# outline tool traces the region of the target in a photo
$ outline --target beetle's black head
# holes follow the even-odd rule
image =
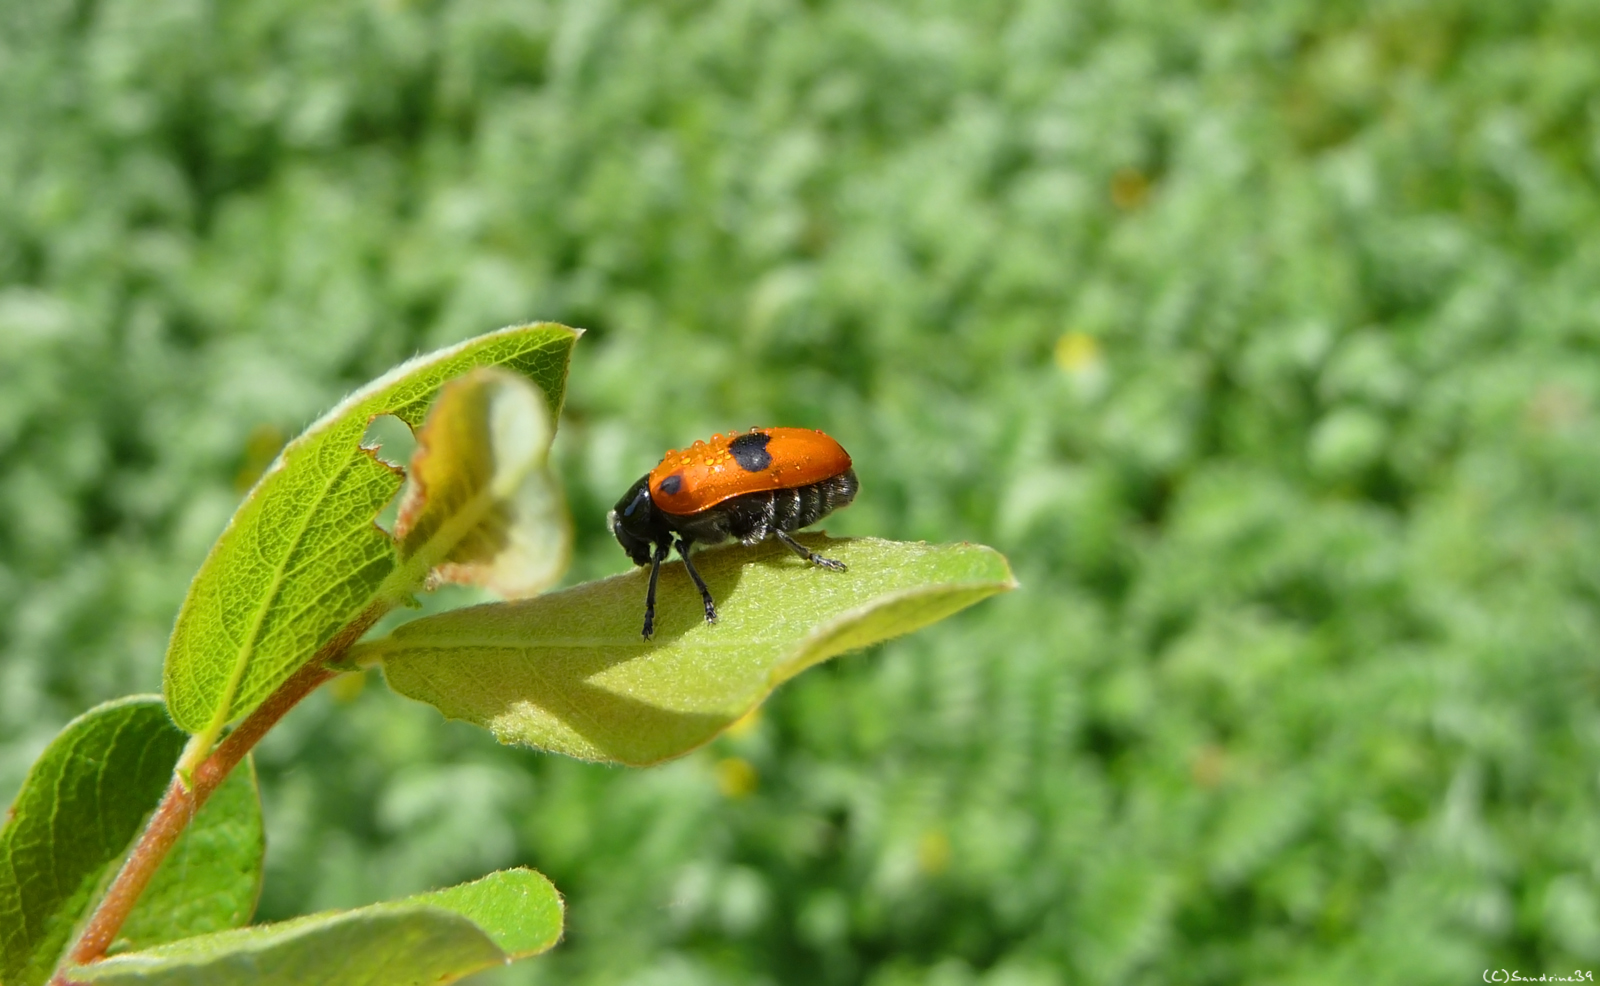
[[[609,514],[608,520],[616,538],[636,565],[650,565],[653,545],[660,543],[670,543],[671,535],[653,502],[649,491],[647,474],[630,487]]]

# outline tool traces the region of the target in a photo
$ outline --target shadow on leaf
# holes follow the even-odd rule
[[[640,639],[647,572],[640,570],[529,600],[475,607],[419,619],[360,649],[358,660],[383,663],[390,686],[445,713],[490,728],[502,742],[525,744],[582,758],[645,765],[678,756],[706,742],[761,700],[781,681],[818,661],[917,629],[1015,584],[1003,557],[983,546],[907,544],[867,538],[842,540],[809,534],[803,542],[850,566],[847,572],[824,571],[803,562],[782,545],[726,546],[696,554],[696,563],[718,604],[719,624],[705,624],[698,594],[680,562],[662,567],[658,599],[658,635],[648,643]]]

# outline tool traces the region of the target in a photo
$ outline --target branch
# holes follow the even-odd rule
[[[71,965],[83,965],[103,957],[164,859],[203,804],[245,756],[285,714],[319,686],[340,673],[324,667],[328,662],[337,660],[393,606],[384,602],[375,602],[324,646],[233,731],[185,778],[185,771],[176,770],[164,797],[66,958]],[[51,980],[51,986],[69,986],[71,981],[63,969]]]

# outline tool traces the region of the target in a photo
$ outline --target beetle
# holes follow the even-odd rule
[[[669,451],[653,470],[633,484],[608,514],[608,523],[620,545],[637,566],[651,566],[642,635],[648,641],[653,633],[657,581],[660,567],[675,546],[702,598],[707,624],[718,619],[711,593],[691,561],[690,549],[693,544],[714,544],[732,538],[750,546],[775,537],[815,566],[844,572],[845,564],[813,553],[790,535],[852,502],[859,486],[850,457],[839,443],[819,430],[777,426],[715,436],[709,441],[697,441],[687,449]]]

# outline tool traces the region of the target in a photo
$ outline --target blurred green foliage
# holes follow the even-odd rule
[[[740,733],[665,768],[627,772],[509,749],[378,688],[319,695],[260,749],[270,846],[263,917],[366,902],[524,862],[550,874],[570,904],[567,941],[494,982],[670,984],[1461,983],[1489,966],[1539,973],[1600,964],[1600,531],[1600,7],[1584,0],[1000,2],[204,0],[40,0],[0,5],[0,596],[0,791],[11,791],[55,729],[98,700],[156,686],[166,636],[186,582],[248,483],[285,439],[349,389],[413,352],[535,316],[585,326],[558,443],[580,540],[574,580],[627,567],[603,528],[604,509],[669,446],[757,422],[825,427],[854,454],[864,490],[831,533],[990,542],[1010,554],[1024,588],[930,631],[802,676]]]

